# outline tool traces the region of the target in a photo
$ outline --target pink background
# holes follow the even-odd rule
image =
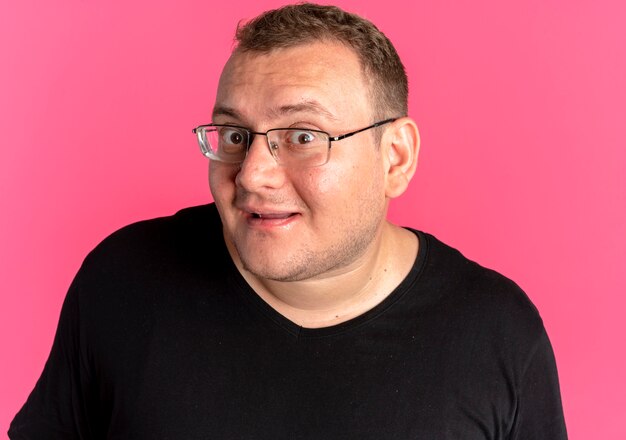
[[[571,439],[626,439],[625,322],[626,264],[626,41],[624,1],[526,0],[515,5],[497,0],[417,2],[344,0],[336,3],[373,20],[394,42],[409,71],[411,91],[410,112],[421,128],[423,145],[418,173],[409,192],[392,207],[391,218],[398,223],[428,230],[474,259],[518,281],[538,307],[552,340],[559,368],[566,419]],[[229,0],[212,7],[210,1],[21,1],[0,5],[0,348],[0,436],[30,392],[47,358],[64,294],[84,256],[106,235],[129,222],[172,213],[181,207],[208,202],[207,164],[197,148],[190,128],[208,122],[218,74],[228,55],[235,23],[282,2]]]

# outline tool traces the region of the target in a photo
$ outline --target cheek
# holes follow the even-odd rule
[[[330,218],[336,218],[344,214],[360,210],[364,205],[368,210],[378,205],[377,201],[384,203],[384,191],[382,175],[382,164],[375,160],[351,164],[341,163],[333,164],[329,163],[323,167],[311,169],[293,176],[291,180],[299,196],[309,207],[319,212],[332,213],[332,215],[325,214]]]
[[[214,199],[217,201],[230,196],[234,191],[234,185],[238,167],[226,166],[222,164],[214,162],[210,162],[209,169],[209,186]]]
[[[328,164],[322,167],[312,168],[290,173],[289,180],[298,197],[310,208],[318,211],[325,208],[331,208],[338,202],[341,197],[341,190],[343,177],[340,169],[335,169]]]
[[[326,198],[331,197],[336,197],[340,195],[343,181],[345,176],[341,175],[336,171],[329,171],[321,174],[315,181],[315,193],[320,197]]]

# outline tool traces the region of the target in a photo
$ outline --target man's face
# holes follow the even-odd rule
[[[332,144],[329,162],[322,166],[310,168],[285,167],[277,164],[269,150],[266,137],[256,135],[244,163],[235,165],[214,161],[210,163],[210,187],[223,223],[225,240],[248,271],[261,278],[286,281],[324,278],[353,268],[368,250],[372,252],[386,214],[387,202],[385,195],[384,168],[380,149],[376,147],[372,131],[367,131]],[[214,123],[239,125],[261,133],[273,128],[302,127],[327,131],[334,137],[375,123],[367,86],[356,54],[345,46],[331,43],[314,43],[275,51],[268,54],[248,53],[235,53],[227,63],[220,79],[213,118]]]

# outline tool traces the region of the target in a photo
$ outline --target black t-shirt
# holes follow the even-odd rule
[[[106,238],[85,260],[67,294],[50,358],[33,392],[12,423],[9,433],[12,439],[343,439],[565,439],[566,435],[553,353],[540,317],[528,298],[513,282],[468,260],[430,235],[415,231],[420,242],[420,252],[409,275],[384,301],[361,316],[332,327],[305,329],[284,318],[258,297],[239,274],[224,245],[219,218],[214,205],[185,209],[173,216],[133,224]]]

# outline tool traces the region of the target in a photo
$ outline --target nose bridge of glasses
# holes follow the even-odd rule
[[[262,139],[265,138],[264,140],[265,146],[269,151],[273,158],[276,162],[278,161],[277,152],[276,154],[277,147],[270,142],[269,134],[271,130],[267,132],[260,132],[248,131],[249,135],[248,140],[246,156],[249,154],[254,142],[257,137]]]

